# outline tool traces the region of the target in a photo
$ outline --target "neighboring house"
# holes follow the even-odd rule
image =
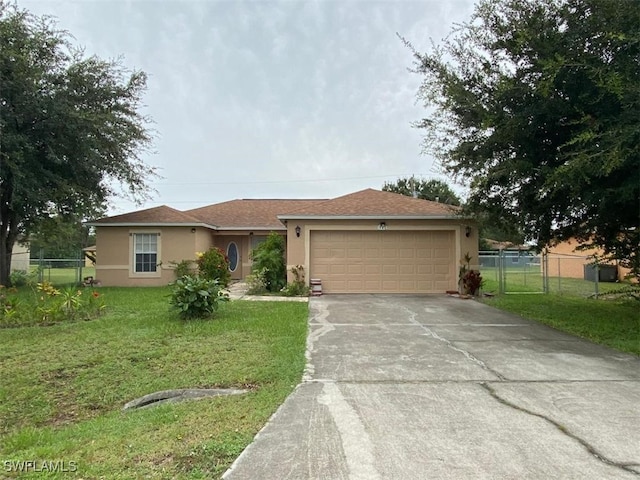
[[[11,271],[20,271],[29,272],[30,264],[30,247],[29,243],[23,243],[19,240],[15,244],[12,251],[11,266]]]
[[[96,247],[100,253],[96,266],[96,277],[105,285],[133,286],[146,285],[164,285],[175,279],[170,262],[196,258],[196,252],[202,252],[214,245],[223,249],[229,258],[232,279],[243,279],[251,272],[250,252],[273,231],[285,236],[287,246],[286,261],[288,270],[295,265],[303,265],[307,282],[312,278],[321,279],[324,293],[437,293],[457,289],[458,264],[467,251],[472,257],[472,267],[478,268],[478,232],[474,221],[459,217],[457,208],[444,204],[371,189],[367,189],[330,200],[235,200],[187,211],[180,211],[164,206],[101,219],[88,223],[96,228]]]
[[[587,270],[593,269],[594,255],[600,258],[604,255],[603,251],[599,248],[583,250],[576,250],[581,245],[574,238],[557,244],[548,248],[549,260],[548,258],[549,270],[549,275],[554,277],[577,278],[583,279],[587,277],[591,278],[593,274]],[[617,280],[622,280],[630,273],[629,269],[620,266],[613,262],[608,261],[602,263],[606,265],[611,265],[615,267],[615,276]],[[605,267],[606,271],[601,272],[600,276],[601,280],[606,276],[608,281],[610,278],[608,272],[612,267]]]

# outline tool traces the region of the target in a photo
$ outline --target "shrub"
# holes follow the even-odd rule
[[[462,282],[464,293],[470,295],[477,295],[479,290],[483,283],[482,276],[478,270],[469,270],[463,275]]]
[[[177,279],[187,275],[194,275],[196,268],[193,260],[182,260],[179,262],[171,261],[170,263],[174,268],[174,273]]]
[[[267,239],[252,251],[252,257],[253,263],[252,272],[264,272],[265,287],[268,292],[278,292],[285,286],[286,282],[285,247],[284,237],[272,231]]]
[[[10,277],[10,284],[15,287],[22,287],[34,282],[36,277],[37,276],[33,274],[29,275],[26,271],[22,270],[16,270],[11,272]]]
[[[246,276],[246,282],[248,286],[247,293],[251,295],[259,295],[267,293],[266,282],[266,269],[262,269],[264,270],[256,271],[250,275]]]
[[[212,247],[209,250],[203,253],[197,253],[197,263],[199,275],[205,279],[210,280],[217,280],[221,286],[226,288],[230,281],[229,261],[225,253],[220,248]]]
[[[171,295],[170,304],[173,308],[178,310],[181,317],[186,319],[195,318],[210,318],[218,308],[220,302],[229,300],[228,294],[224,291],[220,282],[216,279],[208,279],[198,276],[193,276],[185,275],[172,284],[173,288]]]
[[[309,293],[309,287],[306,285],[304,271],[304,267],[301,265],[296,265],[290,269],[294,276],[294,281],[287,284],[281,291],[284,296],[307,296]]]

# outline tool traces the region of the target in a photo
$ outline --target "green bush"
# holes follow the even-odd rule
[[[195,272],[195,266],[193,260],[182,260],[179,262],[171,261],[170,263],[174,268],[174,273],[177,279],[187,275],[193,275]]]
[[[229,261],[224,251],[217,247],[211,247],[209,250],[203,253],[198,253],[196,263],[197,263],[199,275],[205,279],[210,280],[217,280],[222,287],[226,288],[229,284],[231,276],[229,269]]]
[[[197,318],[210,318],[218,308],[220,302],[229,300],[228,294],[224,292],[221,283],[216,279],[208,279],[198,276],[193,276],[185,275],[172,284],[173,288],[171,295],[170,304],[173,309],[177,309],[181,317],[186,319]]]
[[[27,272],[23,270],[13,270],[10,275],[10,282],[11,286],[16,287],[22,287],[34,282],[37,278],[36,275],[32,274],[31,275]]]
[[[285,286],[286,282],[285,247],[284,237],[272,231],[265,241],[252,251],[252,259],[253,261],[252,272],[264,272],[265,287],[268,292],[278,292]]]
[[[266,269],[258,271],[254,271],[254,273],[246,277],[246,282],[248,286],[247,293],[251,295],[259,295],[267,293],[266,282]]]
[[[307,296],[309,293],[309,287],[306,285],[304,271],[304,267],[301,265],[296,265],[290,269],[294,276],[294,281],[287,284],[281,291],[284,296]]]

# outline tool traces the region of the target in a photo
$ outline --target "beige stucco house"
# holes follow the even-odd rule
[[[187,211],[180,211],[164,206],[101,219],[88,223],[96,228],[96,247],[99,254],[96,266],[96,277],[105,285],[123,286],[164,285],[174,280],[172,262],[195,258],[196,254],[214,246],[221,247],[229,256],[232,279],[243,279],[251,272],[250,252],[272,231],[285,236],[287,248],[286,259],[288,269],[296,265],[303,265],[306,279],[321,279],[324,293],[438,293],[456,289],[459,262],[467,252],[472,256],[472,267],[478,267],[478,232],[474,221],[460,217],[455,207],[393,193],[367,189],[330,200],[272,200],[250,199],[234,200]]]
[[[570,239],[548,247],[547,252],[549,255],[549,275],[554,277],[573,278],[583,279],[585,267],[593,264],[594,258],[604,258],[604,252],[601,248],[579,249],[581,243],[574,239]],[[604,261],[603,264],[616,266],[617,280],[623,280],[630,274],[630,269],[622,267],[615,262]]]

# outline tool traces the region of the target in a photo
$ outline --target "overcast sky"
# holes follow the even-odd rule
[[[438,42],[449,33],[454,23],[468,19],[473,8],[473,0],[378,1],[321,1],[99,0],[18,0],[19,5],[39,15],[46,13],[57,17],[60,27],[69,31],[86,51],[106,59],[122,55],[127,67],[144,70],[149,75],[145,112],[153,118],[157,132],[153,155],[145,156],[146,162],[157,167],[162,178],[154,181],[155,197],[140,208],[123,199],[115,199],[112,214],[165,204],[183,210],[237,198],[331,198],[370,187],[380,189],[385,181],[412,174],[445,180],[431,158],[421,154],[421,132],[410,125],[426,112],[415,97],[421,78],[407,70],[412,66],[412,55],[395,34],[401,34],[420,51],[427,51],[431,39]]]

